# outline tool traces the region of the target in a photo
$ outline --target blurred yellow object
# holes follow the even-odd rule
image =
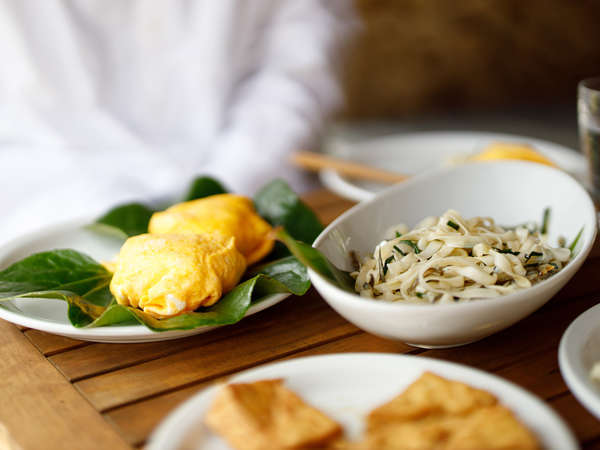
[[[256,213],[252,201],[247,197],[231,194],[219,194],[200,199],[177,204],[162,212],[158,212],[153,215],[149,224],[149,232],[154,234],[171,233],[192,233],[210,236],[219,241],[225,242],[232,237],[235,239],[235,247],[245,256],[248,266],[262,259],[272,250],[274,243],[271,233],[271,226]]]
[[[557,165],[536,151],[531,147],[525,144],[507,143],[494,143],[485,148],[483,151],[469,158],[470,160],[475,161],[508,160],[521,160],[534,162],[554,167],[558,167]]]
[[[229,238],[226,242],[217,241],[207,236],[191,234],[162,234],[158,235],[144,234],[129,238],[122,247],[117,259],[115,271],[109,288],[119,304],[138,308],[158,318],[170,317],[185,312],[193,311],[201,306],[210,306],[219,300],[223,294],[229,291],[238,283],[246,268],[246,260],[234,245],[234,238]]]

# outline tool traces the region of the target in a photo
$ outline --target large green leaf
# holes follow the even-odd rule
[[[88,256],[77,251],[66,249],[62,249],[34,254],[14,264],[0,272],[0,301],[17,298],[49,298],[65,300],[69,303],[68,315],[74,326],[83,326],[89,324],[96,318],[101,316],[106,308],[113,300],[108,288],[112,275],[108,270]]]
[[[302,296],[311,286],[304,266],[295,257],[287,257],[254,269],[252,277],[237,286],[212,307],[166,319],[158,319],[137,309],[116,304],[108,288],[112,275],[101,265],[88,256],[73,250],[56,250],[32,255],[14,264],[0,273],[0,301],[18,298],[28,298],[39,301],[48,298],[64,300],[69,303],[68,317],[75,327],[92,327],[112,325],[134,320],[156,331],[183,329],[191,329],[201,326],[232,324],[243,318],[248,308],[253,304],[261,301],[276,293],[290,293]]]
[[[193,180],[187,194],[184,198],[184,201],[188,201],[192,200],[206,197],[219,194],[227,193],[226,189],[221,183],[214,179],[206,176],[200,176]]]
[[[155,211],[143,204],[139,203],[131,203],[120,205],[112,209],[98,219],[89,228],[109,232],[115,234],[121,234],[123,238],[142,234],[147,232],[149,222],[152,215]]]
[[[295,239],[283,229],[278,229],[276,235],[277,237],[302,264],[310,268],[324,277],[329,281],[339,287],[350,292],[354,292],[354,280],[349,273],[339,269],[332,264],[320,251],[305,243]]]
[[[254,201],[258,214],[274,226],[283,226],[292,237],[306,243],[311,244],[322,231],[323,227],[315,214],[283,180],[274,180],[262,188],[255,196]]]

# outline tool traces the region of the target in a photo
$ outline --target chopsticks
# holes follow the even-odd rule
[[[407,180],[410,177],[394,172],[385,170],[335,157],[325,155],[320,153],[305,151],[298,151],[292,155],[291,160],[294,165],[312,171],[318,171],[324,169],[332,169],[343,175],[353,178],[381,182],[379,183],[393,184]]]

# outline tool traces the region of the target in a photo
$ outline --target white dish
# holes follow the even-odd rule
[[[528,289],[490,299],[454,304],[412,304],[394,303],[367,299],[340,289],[309,268],[309,274],[314,286],[329,304],[345,318],[359,327],[374,334],[425,348],[454,346],[473,342],[508,327],[541,307],[573,276],[583,263],[593,244],[596,234],[596,214],[593,203],[585,189],[570,176],[561,171],[537,164],[517,161],[474,163],[427,172],[388,189],[371,200],[358,204],[338,218],[321,233],[314,244],[335,266],[348,271],[352,271],[352,263],[349,253],[353,249],[360,256],[370,254],[389,228],[395,224],[404,223],[411,227],[427,216],[438,215],[451,208],[460,212],[464,217],[491,216],[500,224],[517,224],[532,220],[540,221],[544,207],[551,207],[549,242],[555,245],[560,234],[570,242],[584,226],[574,258],[561,271]]]
[[[463,131],[465,132],[432,132],[410,133],[360,140],[356,143],[330,146],[327,151],[334,155],[404,174],[412,175],[448,165],[447,160],[458,155],[474,153],[495,142],[509,142],[526,143],[531,145],[585,185],[586,173],[586,159],[581,153],[563,146],[543,140],[518,135]],[[334,192],[349,199],[359,201],[370,199],[377,193],[385,189],[389,185],[350,179],[345,177],[333,170],[322,170],[319,177],[325,186]]]
[[[307,357],[267,365],[243,372],[233,377],[230,382],[249,382],[264,379],[283,378],[288,386],[309,403],[320,409],[342,424],[349,438],[356,439],[362,435],[364,418],[370,410],[387,401],[399,393],[425,371],[430,371],[492,392],[500,401],[514,412],[540,439],[544,448],[575,449],[578,445],[572,433],[555,412],[536,397],[513,384],[493,375],[461,365],[423,357],[372,353],[357,353]],[[163,421],[151,436],[147,450],[199,449],[212,450],[229,448],[222,439],[213,434],[202,424],[202,420],[210,405],[218,386],[213,386],[197,394],[174,411]]]
[[[111,326],[92,328],[74,328],[67,319],[67,305],[64,301],[47,299],[18,299],[0,303],[0,318],[19,325],[75,339],[98,342],[129,343],[160,341],[180,338],[210,331],[214,326],[201,327],[191,330],[180,330],[160,332],[154,332],[142,325]],[[48,228],[35,233],[29,234],[15,240],[10,244],[0,249],[0,270],[19,260],[37,252],[60,248],[71,248],[85,253],[99,261],[112,259],[118,252],[122,243],[119,239],[82,228],[93,221],[92,217]],[[285,299],[289,294],[277,294],[249,308],[245,316],[259,312]]]
[[[564,333],[559,346],[559,364],[562,375],[567,385],[574,395],[596,418],[600,419],[600,383],[593,381],[589,375],[594,363],[600,360],[600,305],[596,305],[583,313],[574,320]]]

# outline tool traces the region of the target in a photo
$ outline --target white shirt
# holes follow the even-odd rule
[[[301,174],[287,164],[288,152],[313,145],[326,116],[341,100],[334,72],[337,51],[353,22],[348,0],[0,0],[0,208],[4,216],[0,223],[0,242],[49,223],[99,212],[119,202],[180,193],[195,174],[215,175],[234,191],[250,194],[273,177],[285,177],[297,190],[306,187]]]

